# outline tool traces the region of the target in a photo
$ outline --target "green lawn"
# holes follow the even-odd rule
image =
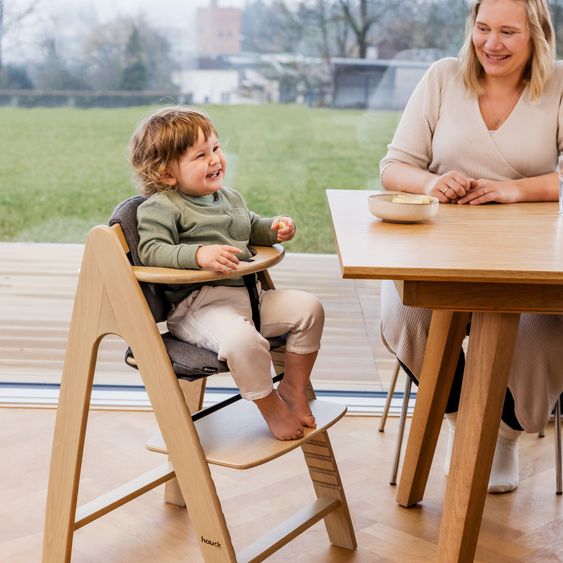
[[[210,106],[205,108],[217,125],[228,160],[227,183],[243,193],[251,209],[265,216],[290,214],[298,223],[298,237],[287,245],[288,250],[295,252],[335,252],[325,196],[325,188],[361,189],[378,188],[378,164],[400,116],[389,112],[310,109],[300,106],[268,105],[264,106]],[[89,229],[96,224],[105,223],[116,203],[136,192],[127,160],[128,139],[137,122],[151,111],[149,107],[79,110],[66,108],[46,109],[25,109],[0,107],[0,241],[83,242]]]

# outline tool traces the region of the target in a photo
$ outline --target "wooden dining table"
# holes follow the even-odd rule
[[[422,501],[458,358],[469,319],[471,328],[451,463],[438,539],[437,562],[471,562],[474,558],[514,345],[521,312],[563,313],[563,217],[559,217],[557,202],[535,203],[471,205],[440,204],[437,214],[428,221],[409,224],[383,222],[368,211],[368,197],[375,192],[364,190],[326,190],[343,278],[393,279],[404,305],[428,308],[433,311],[417,397],[396,500],[406,508]]]

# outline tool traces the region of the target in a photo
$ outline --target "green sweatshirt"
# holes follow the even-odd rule
[[[237,257],[241,260],[248,260],[253,254],[249,244],[269,246],[277,242],[277,233],[271,230],[273,218],[262,218],[248,209],[241,195],[232,188],[223,187],[221,190],[209,196],[191,197],[175,191],[154,194],[139,206],[137,213],[139,239],[139,255],[142,263],[147,266],[153,266],[186,269],[200,269],[196,261],[195,255],[198,248],[203,245],[230,245],[243,250]],[[170,302],[177,303],[204,284],[167,285],[165,293]],[[208,282],[207,285],[223,285],[240,286],[244,285],[241,277],[229,277],[215,282]]]

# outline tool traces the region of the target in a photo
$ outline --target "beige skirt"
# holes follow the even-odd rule
[[[528,432],[538,432],[544,428],[559,396],[563,391],[563,315],[526,314],[521,315],[509,377],[508,386],[514,398],[516,415],[521,426]],[[381,335],[386,346],[418,377],[421,371],[431,317],[431,310],[403,305],[392,281],[383,281],[381,292]]]

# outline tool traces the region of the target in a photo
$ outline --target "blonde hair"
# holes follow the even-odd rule
[[[524,83],[528,85],[531,100],[536,101],[541,95],[547,83],[553,75],[555,56],[555,35],[546,0],[513,0],[522,2],[526,5],[528,18],[528,30],[530,34],[531,46],[531,56],[523,76]],[[483,93],[483,89],[480,83],[484,70],[478,59],[472,39],[473,30],[480,7],[485,0],[475,0],[466,22],[465,41],[459,53],[460,67],[460,72],[466,88],[472,93],[477,96]]]
[[[163,181],[166,172],[169,166],[178,162],[187,149],[197,142],[200,129],[206,141],[211,134],[218,134],[209,116],[199,110],[185,106],[174,106],[161,109],[142,121],[137,127],[130,140],[130,160],[135,174],[139,182],[139,190],[144,196],[173,189]]]

